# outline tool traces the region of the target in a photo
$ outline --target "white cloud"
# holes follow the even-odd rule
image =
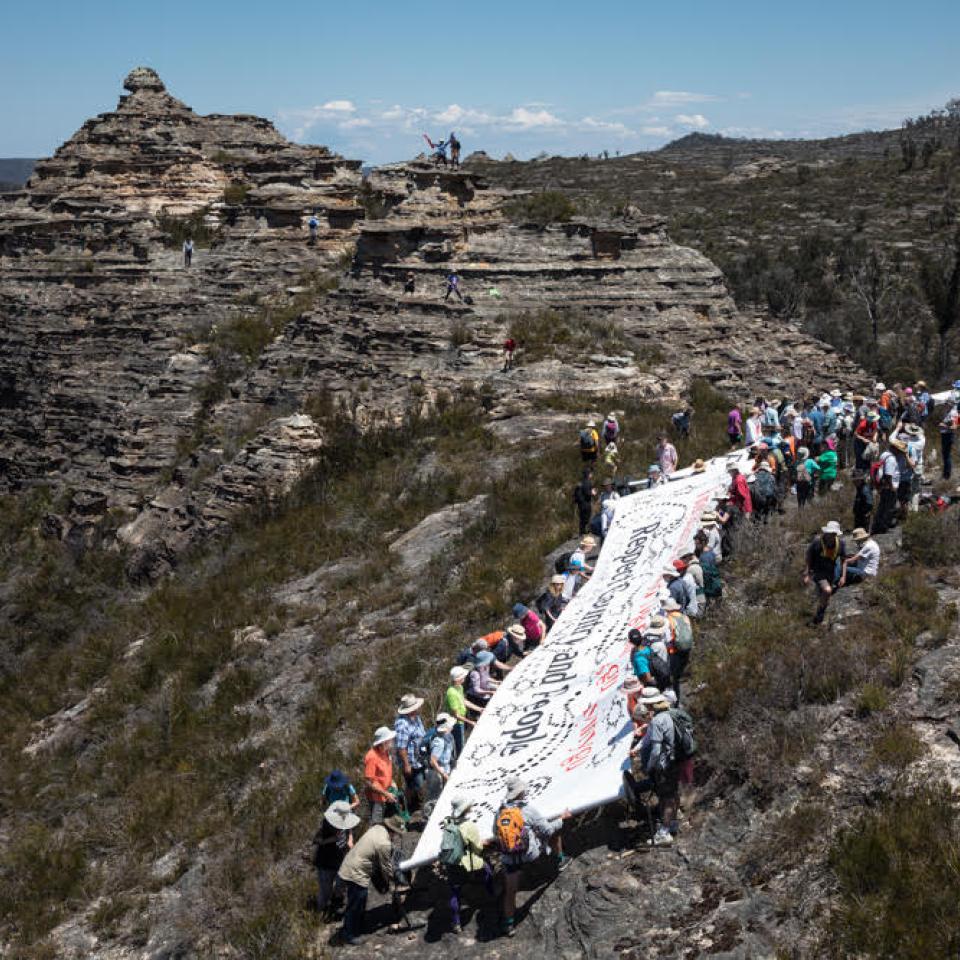
[[[675,106],[698,103],[720,101],[720,97],[716,95],[683,91],[656,91],[651,99],[650,104],[656,106]]]
[[[545,109],[531,110],[525,107],[516,107],[505,120],[508,124],[525,129],[544,127],[557,127],[563,125],[563,121]]]
[[[710,125],[710,121],[701,114],[695,114],[691,115],[683,114],[677,114],[673,120],[680,125],[696,129],[704,129]]]
[[[343,121],[338,124],[339,128],[344,130],[371,127],[373,122],[370,119],[361,117],[355,117]]]
[[[322,105],[319,109],[326,111],[337,113],[347,112],[350,113],[357,111],[355,106],[350,100],[332,100]]]
[[[663,137],[670,136],[672,132],[670,128],[665,126],[658,126],[645,126],[641,127],[640,132],[647,136],[652,136]]]

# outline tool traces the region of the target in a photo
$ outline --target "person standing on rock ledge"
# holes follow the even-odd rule
[[[450,274],[446,277],[446,290],[444,298],[445,303],[450,297],[454,293],[462,304],[464,300],[459,288],[460,278],[455,270],[451,270]]]
[[[191,267],[194,248],[194,244],[191,237],[187,237],[184,242],[182,247],[184,266],[188,268]]]
[[[454,168],[459,168],[460,162],[461,143],[456,137],[452,130],[448,140],[448,144],[450,151],[450,165]]]

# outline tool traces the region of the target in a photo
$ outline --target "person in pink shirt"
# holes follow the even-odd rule
[[[662,476],[667,479],[676,469],[678,462],[678,457],[676,449],[673,444],[669,442],[667,434],[662,434],[658,437],[659,441],[656,449],[657,459],[660,466]]]
[[[523,604],[517,603],[512,610],[514,616],[523,628],[526,638],[523,651],[527,652],[537,647],[546,635],[546,626],[535,612]]]
[[[727,433],[731,448],[741,444],[743,439],[743,420],[740,405],[736,403],[729,412],[727,420]]]

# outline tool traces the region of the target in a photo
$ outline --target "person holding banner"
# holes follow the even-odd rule
[[[517,776],[507,780],[505,797],[495,817],[494,834],[500,850],[504,876],[502,908],[503,912],[502,928],[505,935],[511,938],[515,932],[516,897],[524,866],[540,858],[544,843],[556,855],[558,871],[562,871],[570,864],[570,858],[562,852],[562,823],[572,815],[568,809],[553,820],[548,820],[526,800],[529,785]]]

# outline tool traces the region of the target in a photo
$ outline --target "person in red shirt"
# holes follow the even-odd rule
[[[396,735],[392,728],[380,727],[375,732],[373,744],[364,757],[364,774],[365,794],[371,809],[370,823],[383,823],[386,806],[395,803],[395,798],[389,791],[394,786],[393,777],[393,764],[391,754],[392,745]]]
[[[746,479],[741,473],[737,465],[732,464],[728,469],[731,480],[728,491],[729,503],[744,515],[750,515],[753,510],[751,494]]]
[[[513,359],[513,355],[516,348],[516,342],[512,337],[508,337],[504,342],[503,347],[503,365],[502,372],[506,372],[512,369]]]

